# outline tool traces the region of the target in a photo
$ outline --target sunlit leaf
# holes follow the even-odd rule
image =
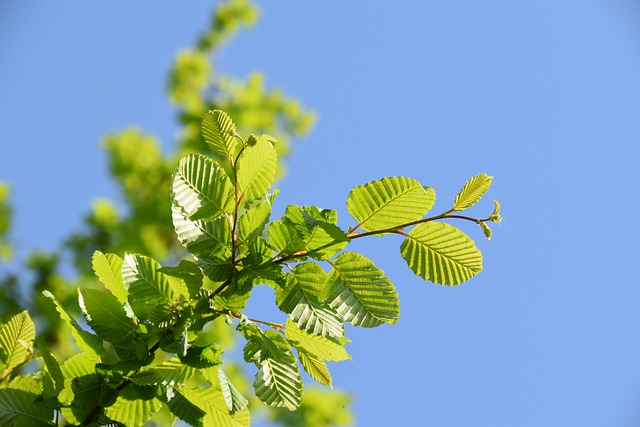
[[[257,143],[253,146],[246,147],[240,156],[238,162],[238,168],[237,177],[239,196],[243,199],[245,203],[255,199],[258,199],[265,195],[272,185],[276,175],[277,159],[277,154],[272,144],[273,138],[267,135],[262,135],[257,138]]]
[[[399,304],[397,292],[382,270],[376,268],[373,262],[359,253],[351,252],[345,252],[336,257],[331,263],[333,267],[327,278],[327,282],[323,292],[325,304],[327,303],[348,321],[355,326],[374,327],[384,323],[394,324],[397,320],[399,315]]]
[[[98,360],[100,356],[105,354],[105,351],[102,340],[98,337],[82,329],[80,326],[69,314],[62,306],[58,300],[48,291],[43,291],[43,296],[47,297],[54,303],[56,310],[59,314],[63,322],[67,324],[75,341],[76,345],[85,355],[89,360]]]
[[[248,401],[233,385],[220,367],[218,367],[218,375],[220,387],[228,409],[231,414],[233,414],[247,407]]]
[[[30,354],[29,348],[33,347],[33,341],[35,338],[35,326],[26,310],[11,317],[0,329],[0,362],[4,367],[4,375],[0,375],[3,379],[7,375],[14,369],[26,361]]]
[[[137,327],[133,320],[127,316],[121,303],[112,294],[95,289],[83,289],[79,291],[79,305],[89,325],[97,335],[115,345],[131,341],[136,331]]]
[[[311,354],[300,352],[299,355],[300,363],[309,376],[321,384],[326,385],[332,388],[332,378],[326,363],[321,359],[316,357]]]
[[[120,257],[114,254],[104,254],[99,251],[95,251],[92,260],[92,266],[95,273],[98,278],[109,291],[123,304],[127,301],[128,294],[123,282],[121,272],[123,261]]]
[[[202,119],[202,134],[206,142],[214,152],[228,159],[233,156],[237,142],[236,137],[236,127],[232,120],[224,111],[218,110],[213,110],[206,113]]]
[[[491,185],[493,177],[483,173],[481,173],[469,179],[455,198],[453,210],[457,211],[461,211],[475,204],[487,192]]]
[[[203,427],[249,427],[250,423],[250,418],[248,409],[243,409],[233,414],[229,412],[227,405],[221,391],[212,387],[192,389],[180,386],[175,389],[180,393],[190,402],[205,411],[206,415],[203,419]]]
[[[297,326],[291,319],[288,319],[286,324],[285,335],[288,341],[296,348],[300,351],[304,352],[324,360],[332,362],[346,360],[351,358],[340,341],[336,339],[324,337],[301,330]]]
[[[428,222],[420,224],[411,230],[406,239],[401,246],[401,253],[411,270],[419,276],[427,280],[444,285],[457,285],[469,279],[479,273],[482,269],[482,255],[470,238],[456,227],[440,222]]]
[[[395,226],[418,220],[431,209],[435,201],[435,192],[430,188],[424,187],[416,180],[404,177],[391,177],[373,181],[361,186],[355,187],[348,196],[347,203],[347,209],[358,222],[354,229],[360,228],[366,231],[384,230]]]
[[[234,191],[231,181],[222,168],[216,164],[211,159],[199,154],[191,154],[182,158],[173,176],[172,191],[173,204],[182,208],[187,218],[192,220],[205,219],[214,219],[224,213],[232,213],[234,205]]]
[[[159,400],[153,396],[153,388],[148,387],[144,388],[130,385],[120,392],[115,403],[104,410],[106,416],[115,421],[120,422],[127,426],[136,427],[143,426],[146,422],[150,420],[154,413],[160,409],[161,404]]]
[[[168,279],[160,270],[162,266],[152,259],[138,254],[126,254],[122,270],[123,281],[129,292],[129,300],[133,302],[144,303],[151,305],[160,304],[158,305],[166,304],[175,299],[177,296]]]
[[[320,303],[319,298],[325,282],[326,274],[320,266],[313,262],[308,262],[296,266],[291,273],[286,275],[286,279],[284,285],[276,289],[276,303],[281,310],[290,314],[290,318],[301,328],[311,333],[324,336],[339,337],[344,336],[344,325],[342,319],[335,310],[328,306]]]
[[[180,207],[173,205],[172,212],[173,221],[177,236],[181,244],[192,254],[196,256],[208,256],[219,257],[230,256],[231,232],[231,227],[226,216],[222,216],[212,221],[194,220],[188,219],[184,211]]]

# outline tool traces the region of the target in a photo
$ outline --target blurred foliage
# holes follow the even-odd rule
[[[134,127],[106,135],[102,144],[113,180],[120,192],[119,200],[98,199],[94,201],[79,230],[67,238],[59,251],[51,252],[36,251],[28,255],[19,273],[0,272],[0,318],[4,322],[26,306],[49,347],[53,348],[58,360],[64,360],[75,352],[67,329],[61,322],[51,303],[40,297],[43,290],[48,290],[75,315],[79,313],[75,288],[97,286],[91,270],[91,256],[95,250],[122,254],[126,251],[145,254],[160,260],[173,261],[181,259],[184,253],[174,234],[168,193],[171,175],[179,158],[188,153],[199,152],[211,157],[216,157],[201,137],[200,124],[203,114],[212,109],[224,109],[233,117],[241,134],[269,133],[279,140],[276,148],[281,159],[288,155],[291,142],[308,134],[313,127],[317,116],[281,90],[269,88],[263,74],[256,72],[244,78],[216,74],[215,55],[238,30],[256,24],[259,14],[258,8],[249,0],[228,0],[217,5],[213,12],[210,25],[201,35],[193,48],[178,52],[167,79],[168,97],[177,109],[177,119],[183,128],[171,152],[163,153],[156,137]],[[276,425],[291,426],[345,426],[352,422],[347,408],[350,398],[346,394],[335,391],[309,390],[300,410],[293,413],[265,409],[267,418]],[[12,256],[12,246],[8,238],[11,222],[11,211],[8,186],[0,183],[0,263]],[[217,321],[208,330],[208,341],[221,343],[229,351],[234,339],[228,327]],[[251,386],[240,367],[225,360],[226,373],[241,392],[248,397]],[[172,419],[167,411],[160,410],[154,418],[155,425],[169,425]],[[251,407],[264,406],[254,398],[250,400]]]

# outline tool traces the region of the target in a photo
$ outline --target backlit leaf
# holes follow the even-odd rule
[[[205,141],[210,147],[215,152],[226,158],[232,157],[237,143],[236,136],[236,127],[232,120],[224,111],[218,110],[213,110],[206,113],[202,119],[202,134]]]
[[[132,319],[127,316],[121,303],[112,294],[95,289],[83,289],[79,291],[79,305],[89,325],[97,335],[115,345],[132,341],[136,331],[137,326]]]
[[[249,427],[250,423],[250,419],[249,412],[247,408],[241,410],[233,414],[228,411],[227,405],[221,391],[212,387],[192,389],[180,386],[175,389],[180,393],[190,402],[205,411],[206,415],[203,419],[203,427]]]
[[[13,369],[19,366],[26,361],[30,354],[29,348],[33,346],[33,341],[35,338],[35,327],[27,311],[26,310],[11,317],[0,329],[0,361],[4,366],[4,373],[0,373],[0,377],[4,378],[6,373],[8,375]]]
[[[309,376],[321,384],[326,385],[332,388],[332,377],[325,362],[321,359],[307,353],[299,352],[299,356],[300,362]]]
[[[239,196],[243,199],[245,203],[255,199],[258,199],[265,195],[272,185],[275,178],[277,165],[277,154],[272,144],[273,138],[267,135],[262,135],[257,138],[257,143],[253,146],[246,147],[240,156],[238,162],[237,180],[238,184]]]
[[[192,220],[205,219],[214,219],[224,213],[232,213],[234,205],[234,191],[231,181],[222,168],[216,164],[211,159],[199,154],[191,154],[182,158],[173,176],[172,191],[173,204],[182,208],[187,218]]]
[[[171,286],[170,282],[166,276],[160,272],[161,265],[152,259],[138,254],[126,254],[122,270],[123,281],[128,290],[131,303],[135,302],[149,304],[147,305],[166,304],[178,297]]]
[[[178,206],[173,205],[172,211],[173,222],[178,239],[183,246],[192,254],[196,256],[208,256],[219,257],[230,256],[231,252],[229,248],[231,241],[231,228],[226,216],[222,216],[212,221],[195,220],[190,220],[182,209]]]
[[[481,173],[468,180],[456,197],[454,203],[454,211],[461,211],[473,205],[487,192],[491,185],[493,177],[483,173]]]
[[[314,334],[312,334],[298,328],[294,322],[288,319],[285,331],[285,335],[288,341],[300,352],[304,352],[324,360],[333,362],[351,359],[351,357],[346,351],[341,342],[336,339],[324,337]]]
[[[373,262],[359,253],[345,252],[336,257],[331,263],[333,267],[328,276],[323,294],[326,295],[323,302],[327,303],[348,321],[355,326],[374,327],[384,323],[394,324],[397,320],[399,315],[399,304],[397,292],[382,270],[376,268]]]
[[[93,270],[98,278],[109,291],[123,304],[127,301],[128,294],[122,280],[121,272],[123,261],[120,257],[114,254],[104,254],[99,251],[95,251],[92,260],[92,264]]]
[[[372,231],[381,230],[418,220],[431,209],[435,201],[435,192],[430,188],[424,187],[416,180],[404,177],[391,177],[373,181],[361,186],[355,187],[348,196],[347,203],[347,209],[358,222],[354,229],[360,228],[366,231]]]
[[[75,341],[76,346],[83,352],[87,358],[93,361],[97,361],[99,357],[105,354],[105,350],[103,346],[103,341],[98,337],[82,329],[78,323],[73,319],[60,303],[50,292],[45,290],[41,294],[49,299],[54,303],[55,307],[61,318],[68,326]]]
[[[469,279],[479,273],[482,269],[482,255],[470,238],[456,227],[440,222],[429,222],[420,224],[411,230],[401,246],[401,253],[411,270],[419,276],[427,280],[444,285],[457,285]]]
[[[335,310],[328,306],[320,303],[319,298],[325,282],[326,274],[320,266],[313,262],[296,265],[292,273],[286,275],[285,283],[276,289],[276,303],[281,310],[290,314],[290,318],[302,329],[317,335],[336,337],[344,337],[344,325],[342,319]]]

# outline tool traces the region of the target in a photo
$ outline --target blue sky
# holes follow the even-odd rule
[[[353,361],[331,365],[335,387],[354,392],[357,426],[421,425],[442,427],[633,426],[640,425],[640,291],[637,276],[640,228],[636,220],[640,123],[640,6],[621,0],[427,1],[397,2],[324,2],[306,6],[298,2],[264,2],[261,23],[253,30],[241,33],[222,54],[217,69],[241,77],[256,69],[266,72],[269,87],[281,87],[319,113],[319,124],[311,136],[296,146],[281,188],[280,203],[312,204],[338,209],[343,227],[350,224],[344,202],[352,187],[383,176],[406,175],[435,188],[439,198],[435,209],[445,211],[466,179],[482,171],[495,176],[492,192],[473,210],[479,217],[490,212],[493,197],[502,202],[504,220],[488,243],[479,229],[462,224],[485,254],[485,271],[468,283],[451,289],[423,282],[410,272],[399,255],[397,236],[354,242],[352,249],[362,251],[387,273],[400,293],[401,315],[398,325],[371,330],[349,329]],[[135,124],[159,137],[169,148],[178,129],[164,90],[166,72],[177,49],[188,47],[209,19],[210,4],[175,4],[152,2],[31,2],[0,2],[0,179],[12,182],[16,213],[15,238],[22,254],[35,247],[52,248],[75,227],[95,196],[116,196],[98,143],[103,133]]]

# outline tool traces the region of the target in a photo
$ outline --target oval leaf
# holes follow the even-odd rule
[[[481,173],[471,178],[465,185],[457,195],[454,202],[454,211],[461,211],[473,205],[487,192],[491,185],[493,177],[483,173]]]
[[[224,112],[220,110],[213,110],[208,112],[203,116],[202,123],[202,134],[205,141],[215,153],[219,154],[227,158],[231,158],[235,150],[237,143],[236,136],[236,126],[228,115]]]
[[[224,213],[232,213],[234,208],[234,190],[231,182],[224,170],[207,157],[197,154],[191,154],[182,158],[173,176],[172,191],[173,204],[182,208],[189,219],[193,220],[215,218]]]
[[[374,327],[384,323],[394,324],[397,320],[399,315],[399,306],[398,295],[393,285],[380,269],[376,268],[373,262],[359,253],[349,252],[343,252],[331,262],[333,269],[328,276],[324,292],[324,302],[334,309],[348,321],[355,326]]]
[[[358,222],[354,229],[360,228],[366,231],[381,230],[418,220],[431,209],[435,201],[435,193],[432,189],[423,187],[418,181],[404,177],[390,177],[370,182],[362,186],[355,187],[348,196],[347,208],[350,213]]]
[[[470,238],[457,228],[445,223],[437,222],[430,222],[420,224],[411,230],[406,239],[401,246],[401,253],[411,270],[419,276],[427,280],[444,285],[457,285],[469,279],[479,273],[482,269],[482,255]]]
[[[254,146],[247,146],[239,158],[238,163],[237,179],[239,190],[239,198],[243,198],[244,202],[260,198],[265,195],[270,188],[275,178],[277,163],[277,153],[271,142],[273,138],[267,135],[261,135]]]

